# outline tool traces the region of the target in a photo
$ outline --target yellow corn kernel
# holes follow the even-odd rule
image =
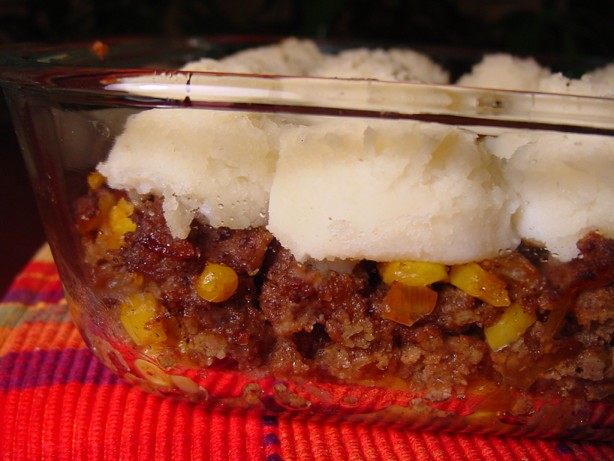
[[[381,276],[384,282],[389,285],[396,281],[408,286],[426,286],[438,282],[446,280],[448,276],[447,268],[444,264],[416,261],[398,261],[381,264],[379,270]]]
[[[88,175],[87,180],[88,185],[91,190],[95,190],[100,188],[101,186],[105,184],[106,180],[106,179],[101,173],[97,172],[93,172]]]
[[[151,293],[140,293],[130,296],[120,305],[120,320],[124,328],[133,341],[140,346],[147,346],[166,341],[167,335],[165,328],[161,320],[165,310]]]
[[[525,332],[536,320],[536,316],[526,312],[518,303],[514,303],[506,308],[499,320],[494,325],[484,328],[484,333],[486,338],[486,342],[493,351],[498,351],[511,344],[521,337]]]
[[[238,275],[233,269],[226,265],[214,263],[207,263],[202,273],[195,281],[195,288],[198,295],[207,301],[216,303],[225,301],[231,297],[236,291],[238,287]]]
[[[497,307],[510,306],[510,301],[509,296],[504,282],[495,275],[486,271],[478,263],[469,263],[453,266],[449,275],[449,282],[461,290],[470,295]]]
[[[118,236],[122,236],[128,232],[134,232],[136,229],[136,224],[130,218],[134,211],[134,205],[123,198],[120,198],[118,202],[111,209],[109,213],[109,225],[112,232]]]
[[[107,190],[103,190],[100,194],[98,200],[98,208],[101,215],[108,219],[108,215],[110,211],[117,203],[115,198],[113,194]]]
[[[110,249],[119,249],[124,243],[124,235],[128,232],[134,232],[137,226],[130,217],[134,211],[134,205],[123,198],[121,198],[109,208],[106,220],[100,230],[99,241],[102,245]]]

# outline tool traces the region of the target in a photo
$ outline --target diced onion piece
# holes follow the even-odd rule
[[[171,375],[170,378],[173,384],[179,389],[185,393],[189,395],[193,395],[202,394],[206,391],[194,381],[188,377],[185,376]]]
[[[502,307],[511,305],[505,282],[492,273],[486,271],[478,263],[467,263],[453,266],[449,275],[449,282],[464,292],[472,296],[497,307]]]
[[[438,295],[436,291],[426,286],[417,287],[404,285],[403,283],[394,281],[391,285],[383,301],[387,308],[381,315],[383,318],[408,326],[412,325],[419,320],[432,312],[436,304]]]
[[[150,293],[138,293],[127,298],[120,306],[120,320],[124,328],[133,341],[140,346],[147,346],[166,341],[167,335],[164,326],[161,321],[161,318],[164,313],[164,308],[160,306],[154,296]]]
[[[231,268],[223,264],[211,263],[207,263],[202,273],[195,281],[195,288],[198,295],[207,301],[215,303],[226,301],[235,293],[238,287],[238,274]]]
[[[484,328],[484,333],[486,338],[486,342],[493,351],[498,351],[511,344],[521,337],[525,332],[536,320],[536,316],[525,311],[520,304],[514,303],[505,309],[502,315],[494,325]]]
[[[171,378],[166,372],[156,365],[150,362],[146,361],[142,359],[137,359],[133,362],[135,366],[141,375],[150,383],[156,387],[168,387],[172,384],[171,382]]]
[[[384,282],[389,285],[396,281],[408,286],[424,286],[446,280],[448,276],[447,269],[445,264],[417,261],[397,261],[380,264],[379,271]]]

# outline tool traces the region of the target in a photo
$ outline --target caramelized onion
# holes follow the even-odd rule
[[[393,282],[390,287],[383,301],[387,308],[382,314],[383,318],[408,326],[412,325],[419,320],[432,312],[436,304],[438,295],[436,291],[426,286],[407,286],[400,282]]]

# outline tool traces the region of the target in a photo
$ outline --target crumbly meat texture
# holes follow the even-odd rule
[[[166,342],[158,345],[156,358],[162,366],[221,367],[246,371],[256,377],[270,371],[280,378],[295,376],[338,383],[367,384],[383,383],[417,392],[433,402],[470,394],[473,387],[485,382],[509,386],[526,395],[549,393],[580,396],[591,401],[613,396],[612,346],[614,330],[614,241],[592,232],[579,242],[581,257],[564,264],[548,258],[545,250],[523,244],[515,251],[495,259],[481,262],[482,267],[505,281],[511,301],[519,303],[538,319],[519,339],[501,350],[492,351],[485,341],[484,329],[496,323],[503,310],[469,295],[448,283],[433,284],[438,296],[435,308],[409,327],[385,318],[385,297],[390,287],[382,281],[375,262],[362,260],[350,273],[319,270],[311,263],[300,263],[262,227],[239,230],[216,228],[194,221],[188,239],[173,239],[164,221],[161,199],[151,196],[133,200],[135,208],[130,218],[136,225],[136,230],[125,233],[121,247],[110,250],[99,237],[103,201],[126,196],[103,186],[76,201],[76,219],[82,238],[86,270],[107,309],[117,318],[123,298],[142,291],[154,294],[171,324]],[[238,289],[227,301],[215,303],[202,299],[193,286],[207,261],[229,265],[238,275]]]

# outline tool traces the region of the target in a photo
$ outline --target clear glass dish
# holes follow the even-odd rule
[[[600,139],[610,143],[614,132],[614,99],[608,98],[459,87],[451,85],[175,70],[185,63],[204,56],[216,58],[265,41],[220,38],[170,41],[132,40],[6,50],[0,57],[0,77],[73,317],[95,356],[124,379],[155,393],[177,395],[218,408],[239,407],[399,425],[415,428],[513,435],[612,439],[613,389],[612,342],[614,275],[614,240],[588,231],[580,242],[581,254],[565,264],[532,241],[488,257],[465,262],[455,249],[469,240],[479,246],[501,231],[490,221],[477,225],[483,231],[457,236],[453,218],[443,258],[427,268],[442,270],[443,276],[407,289],[400,279],[407,270],[424,277],[426,268],[409,264],[393,266],[394,258],[354,257],[344,250],[330,262],[323,257],[295,259],[281,241],[304,248],[285,234],[288,221],[317,218],[317,209],[333,204],[330,218],[338,227],[307,228],[313,236],[304,253],[313,256],[319,249],[319,239],[337,248],[340,232],[347,207],[356,207],[379,222],[365,227],[376,233],[388,226],[386,196],[369,189],[370,177],[388,166],[372,163],[369,172],[351,168],[329,151],[318,158],[318,172],[308,175],[314,161],[304,163],[311,149],[354,142],[354,130],[362,130],[361,140],[385,157],[390,140],[417,146],[453,134],[469,142],[479,158],[493,144],[509,135],[551,144],[566,136],[581,147]],[[145,119],[148,111],[162,118],[144,126],[151,157],[140,156],[140,191],[111,187],[97,170],[119,143],[142,141],[121,138],[131,121]],[[187,177],[164,185],[157,175],[177,166],[192,146],[182,151],[180,139],[205,139],[199,146],[215,145],[224,168],[213,167],[200,179],[180,165]],[[475,294],[451,275],[463,268],[486,276]],[[484,174],[483,164],[471,173],[453,155],[441,157],[443,171]],[[263,165],[282,150],[295,149],[281,164]],[[383,233],[365,246],[363,252],[399,235]],[[160,157],[169,137],[175,136],[172,154]],[[285,183],[261,184],[283,170]],[[414,205],[441,200],[441,189]],[[284,215],[291,199],[299,211]],[[483,296],[494,290],[507,301]],[[120,161],[114,173],[130,172]],[[280,211],[268,213],[269,199]],[[420,224],[438,228],[435,219]],[[232,150],[247,150],[236,159]],[[189,187],[200,190],[197,201]],[[504,154],[495,163],[508,164]],[[434,296],[426,309],[424,297]]]

